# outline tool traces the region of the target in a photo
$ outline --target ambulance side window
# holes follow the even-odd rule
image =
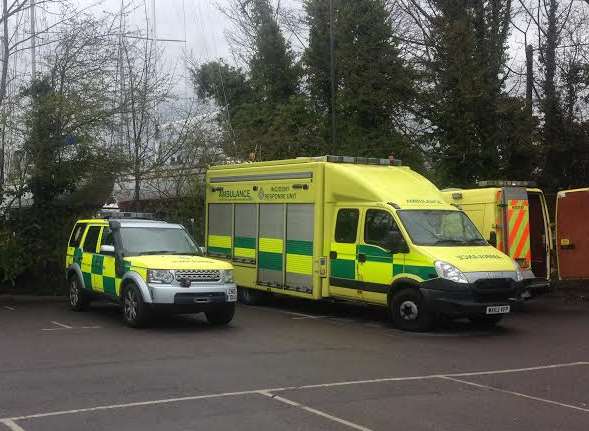
[[[357,230],[359,217],[359,209],[341,209],[338,211],[335,232],[335,242],[340,243],[356,243]]]
[[[87,225],[84,223],[78,223],[74,228],[71,236],[69,242],[69,246],[72,247],[77,247],[79,246],[84,232]]]
[[[385,239],[389,236],[391,231],[399,231],[399,229],[391,214],[382,210],[375,210],[371,209],[366,212],[364,235],[364,243],[384,247],[385,243]]]
[[[112,234],[112,230],[111,232],[110,228],[106,227],[103,232],[101,243],[101,245],[109,245],[113,246],[114,244]]]
[[[98,238],[100,233],[101,227],[99,226],[91,226],[88,231],[85,238],[83,248],[84,252],[92,253],[96,253]]]

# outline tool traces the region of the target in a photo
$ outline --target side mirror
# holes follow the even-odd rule
[[[100,249],[100,253],[105,255],[109,255],[114,256],[115,252],[115,247],[112,245],[101,245]]]
[[[496,247],[497,245],[497,236],[496,231],[491,231],[490,234],[489,238],[489,242],[492,246]]]
[[[404,253],[408,253],[409,249],[402,235],[399,230],[389,231],[384,240],[384,245],[383,243],[384,248],[388,250],[393,254]]]

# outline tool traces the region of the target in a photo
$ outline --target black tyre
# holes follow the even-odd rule
[[[403,330],[420,332],[429,330],[433,327],[434,321],[434,315],[428,310],[422,295],[416,288],[407,288],[396,293],[392,298],[389,305],[389,309],[392,320],[396,327]]]
[[[469,319],[476,327],[484,329],[490,329],[494,327],[503,319],[503,315],[486,315],[482,314],[480,315],[474,315],[469,317]]]
[[[123,313],[123,317],[125,322],[129,327],[136,328],[144,327],[149,320],[151,314],[147,304],[145,304],[141,293],[137,286],[131,283],[125,286],[122,297]]]
[[[231,303],[226,303],[222,305],[216,306],[208,311],[204,312],[209,323],[216,326],[227,325],[233,319],[235,312],[235,303],[233,302]]]
[[[238,296],[239,302],[248,305],[259,305],[263,303],[267,297],[266,292],[259,291],[255,289],[246,288],[242,287],[238,287]]]
[[[89,297],[82,287],[78,277],[74,275],[70,277],[69,282],[69,300],[70,308],[75,311],[84,311],[88,309],[90,302]]]

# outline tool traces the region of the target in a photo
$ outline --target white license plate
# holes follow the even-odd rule
[[[486,314],[505,314],[510,312],[510,307],[509,305],[506,305],[502,306],[488,306],[486,309]]]

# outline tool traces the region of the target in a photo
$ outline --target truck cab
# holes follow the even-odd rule
[[[509,181],[479,181],[479,188],[471,189],[447,189],[442,191],[447,202],[458,207],[466,213],[488,241],[498,249],[513,258],[521,268],[525,279],[522,292],[523,297],[529,297],[547,291],[550,285],[552,262],[552,238],[549,215],[545,197],[542,191],[529,182]]]
[[[233,319],[237,292],[233,277],[233,268],[231,264],[203,256],[183,226],[147,218],[145,214],[137,215],[130,213],[110,213],[105,217],[77,221],[70,236],[66,253],[66,277],[68,282],[70,307],[76,311],[86,310],[92,300],[100,296],[106,296],[122,304],[125,323],[133,328],[145,325],[154,312],[183,313],[204,312],[210,324],[227,324]]]

